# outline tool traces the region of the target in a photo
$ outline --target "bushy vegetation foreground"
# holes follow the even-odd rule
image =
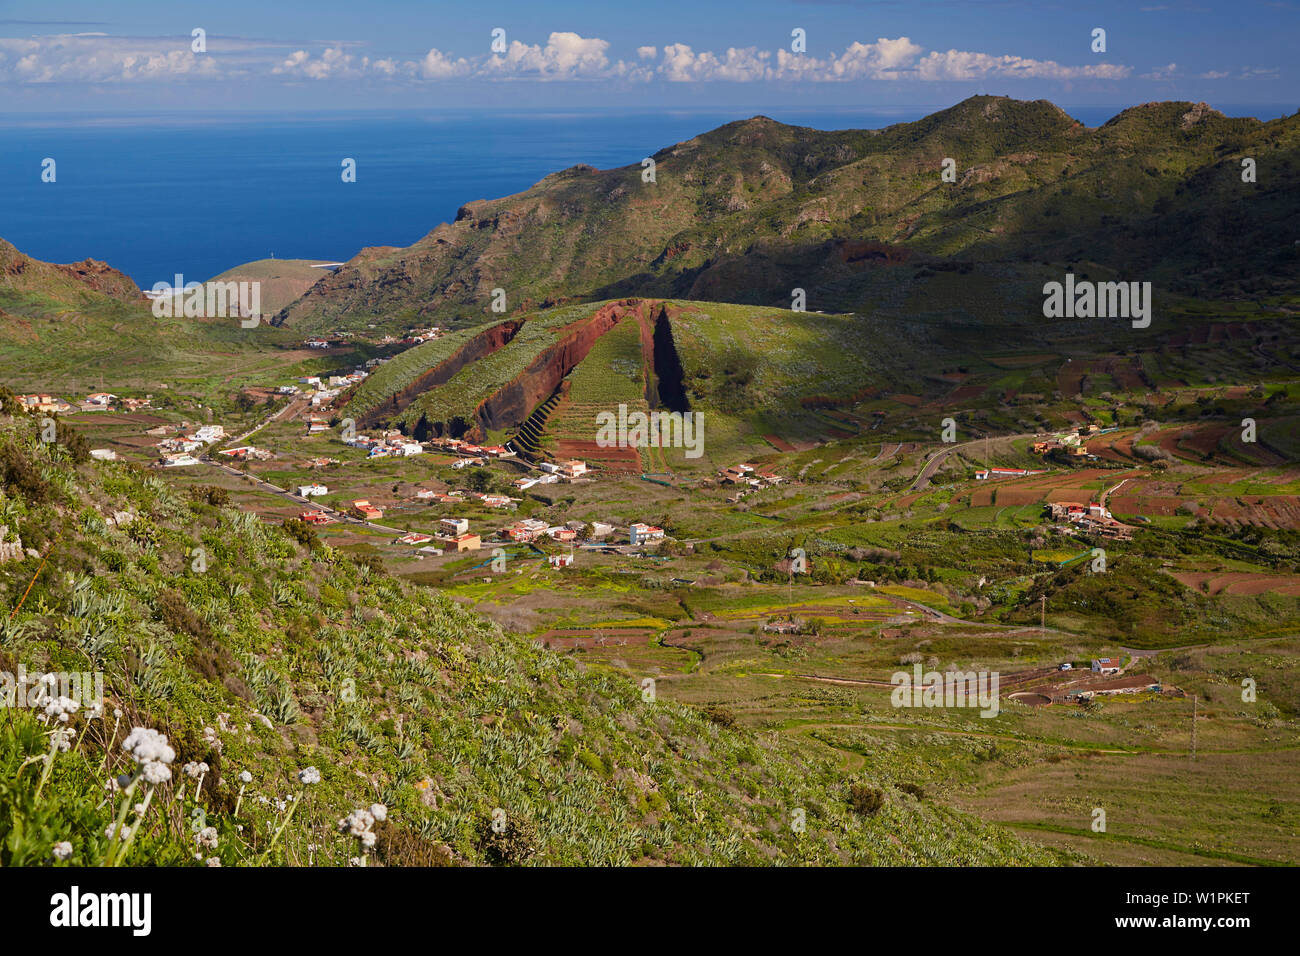
[[[304,526],[277,527],[227,507],[218,488],[183,493],[143,468],[91,461],[70,432],[43,443],[34,418],[0,419],[0,522],[24,552],[1,566],[0,672],[17,673],[102,672],[103,707],[78,706],[54,689],[27,691],[0,715],[0,865],[139,865],[742,864],[746,863],[993,864],[1051,863],[1055,858],[971,817],[923,801],[864,772],[852,776],[699,710],[661,700],[622,677],[584,672],[583,666],[510,634],[436,591],[399,582],[376,565],[325,547]]]

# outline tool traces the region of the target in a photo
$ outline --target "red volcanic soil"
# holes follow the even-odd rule
[[[1300,596],[1300,575],[1274,575],[1239,572],[1212,573],[1202,572],[1172,572],[1172,576],[1188,587],[1212,595],[1229,594],[1246,596],[1270,593],[1288,596]]]
[[[1173,516],[1186,499],[1173,497],[1142,496],[1118,493],[1108,498],[1108,506],[1115,514],[1134,514],[1148,516]]]
[[[601,447],[593,441],[567,440],[560,440],[556,442],[556,457],[560,459],[574,458],[581,459],[598,466],[605,471],[625,473],[641,473],[643,469],[638,448]]]
[[[763,435],[762,438],[779,451],[786,452],[792,452],[796,451],[795,447],[788,442],[774,435]]]
[[[918,396],[907,394],[896,394],[888,396],[892,400],[911,407],[917,407],[923,404],[923,399]]]
[[[1071,362],[1062,366],[1057,374],[1058,390],[1067,398],[1079,394],[1082,380],[1086,371],[1086,363],[1076,362]]]
[[[1218,449],[1220,441],[1226,436],[1231,429],[1228,425],[1218,424],[1200,427],[1194,430],[1192,434],[1184,438],[1181,443],[1182,447],[1203,457],[1210,457]]]
[[[1030,487],[998,487],[994,489],[996,493],[996,503],[1000,506],[1023,506],[1043,501],[1045,492],[1041,489]]]
[[[548,649],[592,648],[599,647],[635,646],[648,644],[656,632],[652,629],[624,629],[603,628],[599,629],[552,629],[542,634],[539,638]]]
[[[967,403],[979,398],[985,391],[984,386],[978,385],[959,386],[937,401],[928,404],[947,408]]]
[[[1133,434],[1129,434],[1122,437],[1112,439],[1108,436],[1091,439],[1086,444],[1087,451],[1104,460],[1120,462],[1126,462],[1133,459]]]
[[[668,307],[649,300],[629,299],[604,305],[590,316],[566,326],[562,339],[543,351],[518,375],[481,404],[476,413],[478,425],[469,433],[474,440],[482,440],[488,431],[515,426],[523,422],[534,408],[552,394],[564,379],[587,355],[597,340],[628,315],[635,315],[643,328],[652,321],[652,312],[657,308],[660,313],[670,312]]]
[[[1287,495],[1262,497],[1258,496],[1214,499],[1211,503],[1211,521],[1232,525],[1244,524],[1279,529],[1300,529],[1300,497]]]

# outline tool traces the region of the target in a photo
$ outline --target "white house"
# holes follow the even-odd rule
[[[458,536],[468,532],[469,524],[468,519],[462,518],[444,518],[439,521],[440,530],[449,536]]]
[[[322,484],[306,484],[298,487],[298,494],[302,497],[307,498],[315,496],[322,496],[328,493],[328,487]]]
[[[664,536],[664,530],[658,527],[648,525],[644,523],[635,523],[630,526],[630,543],[635,545],[650,541],[662,540]]]
[[[1105,675],[1120,673],[1121,669],[1119,661],[1115,659],[1107,657],[1108,658],[1093,659],[1091,662],[1091,671]]]

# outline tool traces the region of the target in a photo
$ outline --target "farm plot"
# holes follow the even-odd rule
[[[1268,593],[1300,598],[1300,575],[1278,575],[1258,573],[1236,572],[1215,573],[1211,572],[1183,571],[1171,572],[1173,577],[1188,587],[1212,596],[1225,594],[1250,596]]]

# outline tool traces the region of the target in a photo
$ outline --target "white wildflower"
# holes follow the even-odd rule
[[[200,846],[210,849],[216,849],[218,845],[218,834],[216,828],[208,826],[202,829],[196,836],[196,840]]]
[[[221,860],[217,857],[209,857],[205,862],[206,867],[221,867]]]
[[[299,772],[298,776],[301,783],[305,785],[318,784],[321,780],[321,775],[319,770],[314,766],[309,766]]]
[[[61,722],[67,723],[72,715],[79,709],[79,701],[63,696],[47,698],[43,707],[46,717],[56,719]]]
[[[142,765],[154,762],[171,765],[175,758],[175,751],[170,747],[166,736],[154,730],[136,726],[122,743],[122,749],[131,754],[135,762]]]
[[[154,786],[160,785],[170,780],[172,775],[170,767],[160,762],[151,762],[144,765],[143,772],[143,776],[146,782]]]
[[[374,817],[369,811],[362,809],[352,811],[347,817],[339,820],[339,827],[341,831],[346,832],[355,837],[359,838],[370,829],[374,822]]]
[[[238,778],[241,783],[246,785],[252,782],[252,774],[246,770],[240,773]]]
[[[73,849],[71,842],[63,841],[56,844],[53,848],[53,855],[56,859],[61,861],[66,860],[71,856]]]
[[[369,812],[376,821],[382,822],[386,820],[388,811],[385,805],[377,803],[371,805]]]
[[[118,833],[118,838],[124,842],[130,837],[131,832],[131,828],[123,825]],[[116,823],[109,825],[105,831],[105,836],[110,840],[114,839],[114,834]]]

